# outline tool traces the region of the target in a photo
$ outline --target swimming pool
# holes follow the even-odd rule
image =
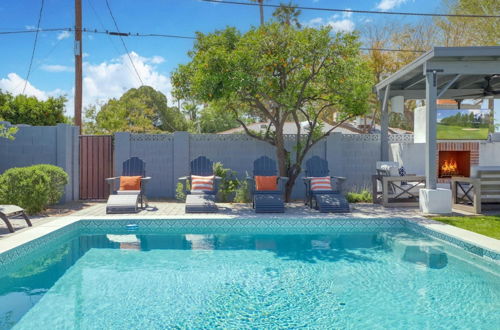
[[[131,221],[81,221],[45,237],[4,260],[0,274],[0,328],[30,329],[35,328],[127,329],[200,328],[293,328],[304,327],[327,328],[457,328],[492,329],[500,324],[500,270],[499,265],[417,231],[402,220],[390,219],[357,223],[288,219],[286,223],[275,220],[255,220],[253,225],[242,226],[226,221],[135,221],[136,227],[130,227]]]

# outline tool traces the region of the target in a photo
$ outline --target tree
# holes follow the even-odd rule
[[[295,27],[300,29],[302,26],[299,20],[299,17],[302,11],[296,8],[298,7],[291,2],[287,4],[281,3],[279,7],[273,12],[273,16],[279,23],[284,24],[289,26],[294,25]]]
[[[301,165],[307,153],[315,143],[330,134],[333,129],[323,131],[322,113],[333,108],[337,113],[337,125],[366,112],[368,98],[372,84],[372,73],[360,54],[358,36],[352,33],[332,33],[329,27],[319,29],[307,28],[300,30],[290,26],[274,23],[251,29],[246,34],[240,34],[234,27],[208,34],[198,33],[194,49],[189,53],[191,60],[188,64],[178,66],[172,77],[174,89],[189,90],[191,97],[203,103],[208,103],[233,114],[248,135],[275,146],[280,175],[289,177],[286,189],[286,198],[289,199],[293,185],[301,171]],[[297,130],[293,148],[286,147],[283,126],[289,119],[296,123]],[[250,117],[260,118],[271,123],[264,133],[250,131],[244,121]],[[305,130],[302,121],[307,123]]]
[[[142,86],[139,88],[132,88],[125,93],[118,99],[112,99],[102,106],[99,112],[95,107],[90,107],[86,109],[87,128],[98,133],[112,133],[122,131],[146,133],[151,133],[164,131],[171,132],[187,129],[187,123],[181,112],[177,108],[168,106],[166,96],[160,92],[148,86]]]
[[[18,95],[14,97],[12,94],[0,91],[0,119],[7,121],[14,125],[21,124],[26,124],[34,126],[52,126],[58,123],[65,123],[66,121],[64,114],[64,105],[67,100],[64,96],[56,97],[58,98],[50,97],[44,101],[38,100],[35,96]]]
[[[443,45],[448,46],[492,46],[500,44],[500,20],[496,18],[474,18],[452,17],[441,17],[436,19],[436,25],[443,31]],[[500,1],[496,0],[444,0],[445,13],[454,14],[491,15],[500,15]]]

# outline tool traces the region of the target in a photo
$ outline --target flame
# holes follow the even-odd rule
[[[458,173],[458,168],[456,160],[452,158],[453,159],[447,160],[446,159],[441,167],[441,171],[443,175],[453,175]]]

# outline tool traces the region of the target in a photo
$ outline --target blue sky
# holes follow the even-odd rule
[[[229,26],[237,26],[241,31],[259,23],[258,7],[253,7],[208,3],[197,0],[108,0],[121,32],[160,33],[193,36],[196,31],[209,32]],[[112,97],[118,97],[126,90],[140,85],[119,38],[96,34],[84,34],[84,105],[104,101]],[[73,34],[66,32],[40,32],[39,38],[28,86],[26,93],[43,98],[53,95],[66,94],[69,99],[67,113],[72,115],[72,89],[74,81],[73,62]],[[187,51],[191,49],[193,40],[126,37],[125,42],[144,83],[163,91],[170,99],[170,74],[178,64],[187,62]],[[0,88],[18,94],[22,92],[27,71],[35,34],[0,35]],[[308,6],[373,10],[435,12],[439,11],[439,0],[363,0],[359,1],[331,0],[295,0],[298,5]],[[366,24],[378,24],[390,19],[411,23],[411,17],[356,14],[346,15],[315,11],[303,11],[300,21],[312,25],[330,24],[334,29],[343,30],[360,29]],[[0,31],[29,29],[36,25],[41,0],[3,0],[0,4]],[[73,0],[46,0],[41,24],[42,28],[63,27],[72,27],[74,23]],[[83,0],[83,27],[115,30],[104,0]],[[266,18],[271,17],[272,9],[268,7],[265,11]],[[279,0],[268,0],[267,3],[279,4]]]

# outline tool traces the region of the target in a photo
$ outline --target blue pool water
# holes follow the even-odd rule
[[[273,234],[260,235],[240,234],[178,234],[129,232],[85,234],[76,234],[55,246],[48,246],[41,257],[36,258],[0,276],[0,328],[31,329],[153,329],[178,328],[260,328],[411,329],[437,328],[464,329],[495,329],[500,323],[500,281],[498,265],[485,262],[452,246],[405,229],[383,231],[347,233],[328,232],[311,235]]]

